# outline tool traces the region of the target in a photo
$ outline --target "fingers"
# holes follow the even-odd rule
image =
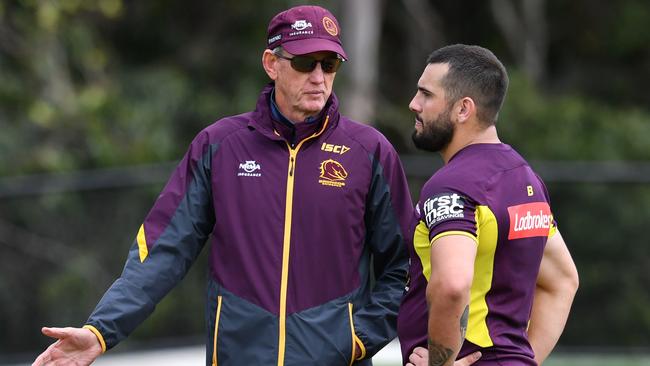
[[[43,334],[49,337],[54,338],[59,338],[57,339],[65,338],[69,333],[67,329],[68,328],[43,327],[41,330]]]
[[[33,362],[31,366],[41,366],[46,365],[46,364],[50,359],[49,355],[47,355],[47,351],[37,357],[35,361]]]
[[[406,366],[411,366],[428,365],[428,349],[421,347],[416,347],[413,351],[409,357],[409,363],[406,364]],[[454,366],[469,366],[473,364],[480,359],[482,355],[481,352],[478,351],[468,355],[461,359],[454,362]]]
[[[61,340],[69,335],[69,332],[64,328],[56,328],[44,327],[40,330],[43,334],[49,337],[59,339],[52,344],[42,353],[38,356],[32,364],[32,366],[44,366],[53,361],[53,357],[52,353],[55,348],[61,343]]]
[[[472,364],[480,359],[482,355],[481,352],[477,351],[467,356],[466,358],[470,363],[468,364]]]
[[[428,349],[427,349],[423,347],[416,347],[413,351],[413,353],[421,357],[427,357],[428,359]]]
[[[414,364],[417,364],[420,360],[424,359],[423,358],[413,353],[409,356],[409,361]]]
[[[406,365],[416,366],[423,365],[427,366],[426,365],[428,360],[428,350],[425,349],[421,347],[416,347],[413,351],[409,357],[409,361],[411,362]]]
[[[58,341],[48,347],[44,352],[40,354],[32,364],[32,366],[43,366],[45,365],[52,360],[51,350],[58,342]]]
[[[480,359],[482,353],[478,351],[471,354],[470,354],[454,363],[454,366],[467,366],[471,365]]]

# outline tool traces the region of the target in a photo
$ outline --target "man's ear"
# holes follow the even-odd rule
[[[278,58],[270,49],[265,49],[265,50],[262,56],[262,64],[265,71],[271,80],[276,80],[278,73],[277,69],[279,64],[278,63]]]
[[[476,115],[476,106],[472,98],[468,97],[463,97],[457,102],[456,113],[459,123],[463,123],[471,118]]]

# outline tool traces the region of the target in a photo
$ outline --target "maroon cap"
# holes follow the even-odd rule
[[[347,56],[342,47],[340,36],[340,28],[336,19],[328,10],[318,6],[297,6],[277,14],[270,22],[267,33],[268,37],[267,42],[267,48],[272,49],[281,46],[291,54],[298,55],[322,51],[331,51],[337,53],[347,60]]]

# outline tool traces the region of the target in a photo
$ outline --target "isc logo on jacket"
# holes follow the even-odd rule
[[[321,147],[321,150],[327,152],[332,152],[338,154],[343,154],[350,150],[350,147],[348,147],[344,145],[338,145],[327,143],[324,142]]]

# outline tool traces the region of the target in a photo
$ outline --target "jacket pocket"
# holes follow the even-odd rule
[[[341,298],[315,307],[291,314],[287,318],[287,334],[285,366],[309,365],[314,366],[348,366],[352,362],[354,339],[352,335],[354,328],[351,322],[352,308],[348,302],[348,298]]]
[[[221,313],[221,307],[223,298],[220,294],[217,298],[217,304],[215,317],[215,321],[213,341],[213,349],[212,362],[212,366],[216,366],[218,365],[217,360],[217,339],[219,326],[219,322]]]
[[[353,312],[353,304],[348,302],[348,307],[349,319],[351,334],[351,341],[352,345],[351,346],[352,352],[349,365],[351,366],[357,359],[355,359],[356,350],[359,349],[361,350],[361,354],[358,359],[360,360],[364,358],[366,354],[365,346],[363,344],[356,334],[354,325]]]

